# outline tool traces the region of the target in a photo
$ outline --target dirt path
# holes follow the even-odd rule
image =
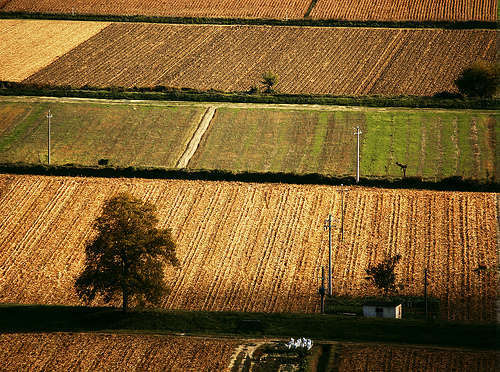
[[[212,106],[207,109],[199,125],[192,138],[188,144],[185,151],[180,158],[177,164],[177,168],[186,168],[190,160],[196,151],[203,136],[208,128],[211,121],[214,115],[215,115],[216,107]]]

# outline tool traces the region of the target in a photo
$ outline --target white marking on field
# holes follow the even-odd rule
[[[214,115],[215,115],[216,107],[212,106],[207,109],[199,125],[192,138],[188,144],[185,151],[180,158],[177,164],[177,168],[186,168],[190,160],[196,151],[203,136],[208,128],[211,121]]]

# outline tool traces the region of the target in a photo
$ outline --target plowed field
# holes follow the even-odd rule
[[[471,20],[482,21],[496,21],[497,17],[497,0],[440,0],[442,1],[431,0],[318,0],[310,15],[312,18],[319,19],[365,20],[390,21],[467,21]]]
[[[68,14],[73,13],[79,14],[122,15],[139,15],[173,17],[200,17],[223,18],[253,18],[296,19],[304,16],[312,0],[188,0],[150,0],[146,1],[136,0],[116,0],[111,2],[104,0],[97,0],[68,2],[60,0],[11,0],[0,10],[4,11],[27,12],[58,13]]]
[[[335,351],[339,356],[339,360],[338,372],[365,371],[384,371],[388,372],[415,371],[461,371],[476,372],[495,371],[495,366],[497,354],[493,351],[480,351],[449,349],[440,349],[417,347],[409,347],[389,345],[339,344]]]
[[[454,81],[465,67],[477,60],[495,61],[496,45],[496,31],[476,30],[333,28],[249,26],[179,25],[122,23],[111,25],[95,36],[59,58],[53,63],[29,77],[23,82],[81,87],[85,85],[105,87],[113,86],[134,87],[163,85],[170,87],[185,87],[203,90],[244,91],[260,84],[262,74],[269,69],[280,77],[275,89],[279,92],[348,95],[430,95],[442,91],[455,91]]]
[[[52,62],[79,44],[105,28],[109,24],[104,22],[85,22],[29,20],[0,20],[0,80],[20,81]]]
[[[165,336],[137,336],[119,335],[52,333],[42,334],[6,334],[0,335],[0,360],[2,360],[2,371],[71,371],[75,370],[84,371],[157,371],[161,370],[176,371],[222,371],[228,368],[232,353],[238,342],[229,340],[202,339],[191,337]]]
[[[65,2],[61,0],[8,0],[0,2],[0,11],[55,13],[69,14],[136,15],[175,17],[249,18],[296,19],[304,18],[307,12],[312,0],[288,0],[284,1],[268,0],[197,0],[193,1],[179,0],[151,0],[147,1],[131,0],[118,0],[111,2],[100,0]],[[443,0],[438,2],[433,0],[420,0],[416,1],[408,0],[318,0],[310,14],[311,18],[316,19],[364,20],[387,21],[427,21],[431,20],[460,21],[476,20],[485,21],[495,21],[497,16],[497,4],[495,0]]]
[[[2,175],[0,182],[0,302],[52,304],[80,304],[72,286],[84,263],[84,243],[92,234],[90,227],[105,200],[120,191],[126,190],[157,205],[161,227],[170,226],[176,243],[181,269],[167,268],[165,275],[173,290],[161,305],[166,309],[313,312],[319,310],[318,286],[322,266],[327,264],[328,236],[323,230],[323,223],[329,212],[339,217],[340,193],[336,187],[191,181],[73,178]],[[497,229],[496,199],[494,194],[367,189],[354,187],[346,194],[344,244],[339,244],[340,231],[335,227],[333,234],[333,289],[335,294],[365,295],[374,293],[366,284],[364,269],[383,258],[385,254],[402,254],[402,260],[397,269],[399,280],[405,285],[404,294],[422,295],[424,268],[429,267],[429,294],[441,298],[442,318],[486,320],[494,319],[497,276],[493,269],[496,265]],[[487,270],[474,272],[482,264]]]

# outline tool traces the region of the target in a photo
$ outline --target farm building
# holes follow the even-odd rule
[[[402,306],[400,303],[390,302],[370,302],[372,303],[367,303],[363,305],[363,316],[366,317],[396,318],[401,320],[402,316]]]

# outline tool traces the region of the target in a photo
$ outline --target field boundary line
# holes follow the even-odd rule
[[[198,127],[193,136],[179,160],[176,167],[179,168],[186,168],[190,160],[196,151],[203,136],[207,130],[213,117],[214,117],[216,110],[216,106],[210,106],[205,113]]]
[[[43,12],[0,11],[0,19],[32,19],[55,20],[88,21],[97,21],[121,23],[155,23],[178,24],[190,24],[197,25],[201,24],[222,25],[242,25],[285,26],[330,27],[355,27],[384,28],[398,28],[421,29],[425,28],[446,29],[498,29],[500,26],[498,21],[462,20],[368,20],[319,19],[307,17],[305,13],[303,18],[280,19],[276,18],[200,17],[151,16],[143,15],[120,15],[86,14],[57,13]],[[316,4],[311,7],[311,11],[315,8]]]

